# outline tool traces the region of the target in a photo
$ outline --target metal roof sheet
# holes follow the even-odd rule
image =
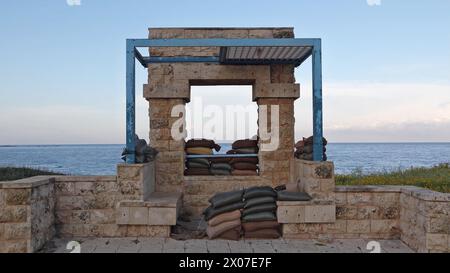
[[[307,59],[312,53],[312,46],[260,46],[256,47],[240,46],[230,46],[228,47],[221,47],[220,54],[220,62],[224,64],[294,64],[297,66]]]

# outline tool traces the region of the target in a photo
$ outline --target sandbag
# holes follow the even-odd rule
[[[213,152],[211,148],[201,147],[194,147],[192,148],[186,148],[186,153],[192,155],[212,155],[213,153]]]
[[[208,169],[209,167],[209,165],[206,165],[202,163],[194,162],[190,161],[186,161],[186,167],[189,168],[204,168]]]
[[[276,239],[282,236],[279,230],[277,229],[261,229],[259,230],[258,230],[250,232],[245,232],[244,234],[244,238],[252,238],[257,239],[255,238],[262,239]]]
[[[208,200],[213,208],[217,208],[228,205],[240,202],[242,202],[244,191],[245,190],[238,190],[236,191],[222,192],[216,194]]]
[[[210,173],[213,175],[229,175],[227,176],[231,175],[231,170],[227,170],[221,169],[210,168]]]
[[[241,218],[241,214],[240,210],[236,210],[234,211],[228,212],[220,214],[214,217],[208,221],[208,225],[211,226],[215,226],[224,222],[236,220]]]
[[[259,197],[263,197],[267,196],[276,197],[277,195],[275,191],[271,187],[267,186],[263,186],[259,187],[252,187],[245,190],[244,195],[244,199],[250,199]]]
[[[307,138],[302,138],[302,140],[298,141],[295,145],[295,146],[293,147],[298,148],[313,144],[313,136],[311,136]],[[322,140],[322,142],[324,146],[327,145],[327,141],[324,137]]]
[[[256,164],[243,162],[233,163],[233,168],[239,170],[257,170],[258,168],[258,166]]]
[[[233,158],[228,162],[231,164],[240,163],[242,162],[247,163],[258,164],[258,161],[259,163],[258,157],[236,157],[238,158]]]
[[[213,239],[217,237],[225,232],[233,229],[240,226],[241,225],[241,221],[238,219],[236,220],[224,222],[218,225],[214,226],[208,226],[206,230],[206,232],[208,236],[209,239]]]
[[[208,221],[214,217],[218,215],[223,213],[241,209],[244,207],[244,202],[237,202],[232,204],[220,207],[221,208],[214,208],[211,206],[207,207],[203,213],[206,221]]]
[[[190,139],[192,140],[188,140],[185,144],[185,148],[206,147],[205,148],[215,149],[218,152],[221,148],[221,146],[217,144],[212,140],[204,139]]]
[[[206,158],[190,158],[186,160],[189,162],[193,162],[202,164],[206,166],[209,166],[210,164],[209,160]]]
[[[232,159],[233,158],[225,157],[216,157],[212,158],[209,158],[209,161],[212,163],[226,163],[230,164],[230,163]]]
[[[259,197],[248,199],[245,200],[245,203],[244,208],[250,208],[250,207],[268,203],[275,203],[276,201],[276,197],[270,196],[262,196],[264,197]]]
[[[278,229],[282,226],[276,221],[272,221],[267,221],[251,222],[243,223],[242,226],[244,232],[250,232],[262,229]]]
[[[233,170],[232,169],[231,165],[226,163],[212,163],[211,166],[212,169],[221,169],[229,171]]]
[[[258,141],[256,140],[246,139],[242,139],[244,140],[238,140],[234,142],[233,141],[232,148],[233,149],[245,148],[252,147],[257,147],[258,145]]]
[[[233,229],[227,231],[221,234],[214,239],[218,239],[231,240],[235,241],[239,240],[241,236],[241,230],[240,226]]]
[[[232,175],[239,176],[251,176],[258,175],[258,174],[257,170],[233,170],[232,173]]]
[[[184,174],[186,176],[205,175],[210,175],[209,169],[205,168],[187,168],[189,169],[185,169]]]
[[[304,192],[296,192],[284,191],[281,191],[277,192],[277,200],[280,201],[309,201],[312,199],[311,196]]]
[[[258,212],[260,213],[249,214],[242,217],[242,222],[251,222],[268,221],[272,221],[277,219],[277,218],[274,212]]]
[[[252,214],[262,212],[272,212],[276,211],[277,207],[276,203],[265,203],[267,204],[263,204],[259,205],[244,209],[242,213],[243,216],[250,214]]]

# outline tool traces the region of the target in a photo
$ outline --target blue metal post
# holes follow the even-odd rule
[[[127,40],[126,47],[126,146],[127,152],[126,159],[126,163],[133,164],[135,163],[135,48],[133,40]]]
[[[322,67],[321,44],[321,40],[319,39],[314,46],[312,56],[312,61],[313,89],[313,161],[323,161],[323,124],[322,101]]]

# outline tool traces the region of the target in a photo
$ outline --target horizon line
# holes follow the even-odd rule
[[[380,141],[381,142],[373,141],[358,141],[340,142],[342,141],[336,142],[332,142],[328,141],[328,144],[450,144],[450,140],[448,141],[394,141],[390,142]],[[124,143],[64,143],[60,144],[55,144],[0,144],[0,147],[6,147],[29,146],[69,146],[90,145],[127,145]],[[216,143],[221,144],[231,144],[234,142],[224,142],[216,141]]]

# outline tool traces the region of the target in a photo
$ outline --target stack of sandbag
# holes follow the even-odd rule
[[[233,168],[232,175],[257,175],[258,171],[258,157],[238,157],[230,159],[230,163]],[[244,139],[235,141],[232,145],[232,150],[228,151],[227,154],[258,154],[258,141],[250,139]]]
[[[244,206],[243,198],[244,190],[239,190],[237,191],[225,192],[214,195],[209,201],[211,205],[204,211],[204,217],[208,224],[206,232],[210,240],[211,239],[216,239],[239,240],[241,233],[241,210]]]
[[[158,151],[154,148],[146,144],[148,143],[143,139],[140,139],[136,133],[135,136],[135,163],[145,163],[153,161],[158,153]],[[122,153],[122,160],[126,161],[126,155],[130,154],[129,153],[128,151],[125,147]]]
[[[313,136],[306,138],[304,138],[295,144],[295,150],[296,148],[294,155],[296,158],[311,161],[313,160]],[[323,137],[323,158],[325,162],[327,160],[326,151],[327,140]]]
[[[185,147],[186,154],[191,155],[211,155],[214,153],[213,150],[219,151],[221,147],[212,140],[202,139],[192,139],[186,142]],[[210,175],[210,161],[206,158],[188,158],[186,161],[185,175]]]
[[[242,225],[245,239],[246,238],[275,239],[281,237],[280,226],[277,221],[276,212],[277,207],[276,203],[277,199],[277,192],[272,188],[267,186],[265,187],[253,187],[244,191],[244,209],[242,213]]]

